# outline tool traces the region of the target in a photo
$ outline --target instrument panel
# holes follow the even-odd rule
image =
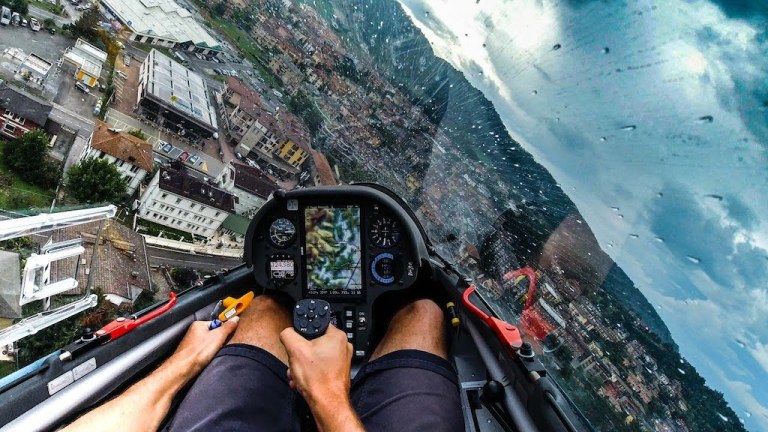
[[[426,247],[416,225],[401,204],[385,191],[361,185],[310,188],[288,192],[278,191],[257,213],[251,223],[246,237],[245,259],[257,282],[266,292],[275,291],[286,293],[295,301],[307,298],[327,300],[339,316],[341,325],[356,348],[356,356],[363,356],[367,350],[367,332],[370,328],[371,306],[377,297],[385,292],[410,288],[416,280],[422,261],[426,261]]]

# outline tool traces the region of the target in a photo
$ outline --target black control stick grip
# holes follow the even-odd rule
[[[314,299],[302,299],[297,302],[293,310],[293,326],[295,331],[307,339],[311,340],[321,336],[325,333],[331,321],[331,309],[330,305],[327,301]]]

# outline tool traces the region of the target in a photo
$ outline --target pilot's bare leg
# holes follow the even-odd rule
[[[434,354],[442,358],[447,359],[447,350],[445,336],[443,312],[437,304],[430,300],[422,299],[409,304],[398,311],[392,319],[385,335],[373,353],[370,360],[372,361],[385,355],[396,351],[410,349],[423,351]]]
[[[267,430],[300,431],[296,392],[291,391],[287,378],[287,355],[279,339],[279,332],[292,325],[288,307],[271,297],[263,295],[255,298],[242,314],[235,334],[198,378],[182,402],[170,424],[170,432],[197,430]]]
[[[280,332],[288,327],[292,327],[292,320],[289,309],[270,296],[261,295],[254,298],[248,307],[242,312],[236,331],[228,344],[246,344],[258,347],[272,354],[284,363],[288,365],[288,357],[279,337]]]
[[[429,300],[418,300],[404,307],[395,314],[384,337],[375,350],[368,364],[363,367],[353,381],[351,396],[352,403],[366,429],[383,432],[438,431],[442,432],[465,431],[458,384],[455,370],[447,359],[447,345],[443,312],[437,304]]]

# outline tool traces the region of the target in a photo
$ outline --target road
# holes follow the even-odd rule
[[[68,127],[70,129],[76,131],[78,135],[88,138],[93,130],[94,125],[94,121],[83,116],[61,105],[54,103],[49,117],[58,123]]]
[[[173,267],[190,267],[198,270],[207,271],[216,271],[225,268],[232,268],[242,263],[241,259],[187,253],[179,251],[147,245],[146,247],[148,258],[150,265],[165,265]]]
[[[28,7],[29,11],[29,15],[38,18],[41,22],[45,19],[49,18],[54,20],[57,26],[62,26],[66,24],[71,24],[72,20],[68,18],[64,18],[60,16],[51,13],[47,11],[30,4]]]

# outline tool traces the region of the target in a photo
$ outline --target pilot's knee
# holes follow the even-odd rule
[[[442,309],[432,300],[428,299],[419,299],[405,306],[400,313],[406,314],[410,317],[415,317],[422,321],[430,323],[441,323],[444,317]]]
[[[252,301],[249,309],[256,310],[272,312],[276,314],[290,314],[290,306],[283,299],[276,296],[263,294],[255,297]]]

